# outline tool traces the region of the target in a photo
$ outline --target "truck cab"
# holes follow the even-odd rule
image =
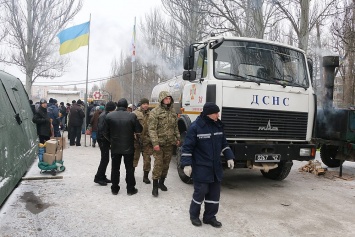
[[[175,78],[174,86],[168,88],[175,90],[179,86],[180,96],[176,101],[181,113],[179,121],[179,128],[183,138],[191,122],[197,118],[206,102],[215,102],[220,108],[221,120],[224,124],[225,135],[236,158],[235,164],[237,168],[246,168],[259,169],[265,177],[277,180],[285,179],[290,171],[294,160],[307,161],[315,158],[315,145],[311,143],[316,111],[316,98],[312,85],[309,67],[305,53],[300,49],[287,45],[258,39],[234,37],[210,37],[204,41],[187,46],[184,51],[184,72],[179,81]],[[177,168],[183,181],[188,182],[181,169]],[[179,153],[177,159],[179,164]]]

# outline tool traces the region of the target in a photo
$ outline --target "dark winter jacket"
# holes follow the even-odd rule
[[[134,133],[142,133],[142,127],[137,119],[136,115],[127,111],[125,107],[120,107],[115,111],[111,112],[106,116],[105,120],[107,125],[104,136],[110,141],[111,145],[111,154],[134,154]]]
[[[33,113],[33,116],[36,112],[35,105],[33,104],[29,105],[31,106],[31,109]]]
[[[37,110],[32,120],[37,126],[37,134],[42,136],[46,136],[50,137],[51,135],[51,126],[50,119],[47,113],[47,108],[43,108],[41,105]]]
[[[70,110],[69,119],[69,126],[82,126],[84,120],[85,114],[82,108],[77,104],[73,104],[73,105]]]
[[[221,181],[223,176],[223,172],[221,160],[221,154],[222,152],[227,160],[234,159],[234,155],[228,144],[224,134],[222,122],[219,120],[215,122],[206,116],[200,115],[190,126],[182,147],[181,162],[181,167],[192,165],[192,178],[198,182],[209,183],[216,181]],[[214,180],[216,176],[217,180]]]
[[[62,115],[62,117],[65,117],[67,115],[66,108],[65,106],[61,106],[59,109],[59,110]]]

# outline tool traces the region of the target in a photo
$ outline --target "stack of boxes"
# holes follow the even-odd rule
[[[63,148],[65,148],[65,141],[61,139],[63,138],[58,137],[58,138],[48,140],[46,143],[46,153],[43,154],[43,162],[45,162],[49,164],[53,164],[54,161],[60,161],[62,160],[63,152]]]

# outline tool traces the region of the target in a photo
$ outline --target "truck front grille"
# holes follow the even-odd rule
[[[260,139],[305,140],[306,138],[308,114],[304,112],[277,111],[273,110],[262,110],[239,108],[222,107],[222,114],[221,119],[225,126],[224,128],[227,139],[232,138]]]

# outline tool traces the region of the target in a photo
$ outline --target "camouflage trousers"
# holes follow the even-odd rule
[[[166,177],[168,173],[169,167],[170,162],[172,157],[173,151],[173,145],[168,145],[166,146],[160,146],[160,151],[157,151],[153,150],[153,155],[155,159],[154,161],[154,165],[152,174],[152,178],[155,179],[159,179],[162,177]]]
[[[153,149],[152,144],[143,145],[143,150],[137,141],[135,141],[134,144],[134,149],[135,147],[133,166],[137,168],[140,157],[140,156],[142,152],[143,158],[143,171],[148,171],[148,173],[151,169],[151,156],[153,153]]]

